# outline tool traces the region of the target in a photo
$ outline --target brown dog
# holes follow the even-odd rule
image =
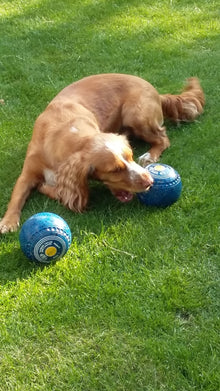
[[[93,178],[104,182],[118,199],[125,202],[132,198],[132,193],[144,191],[152,185],[153,181],[150,175],[139,165],[133,161],[132,151],[125,136],[113,133],[128,131],[152,145],[149,151],[140,157],[140,165],[145,166],[150,162],[157,161],[162,152],[170,145],[163,122],[165,117],[176,121],[192,121],[203,111],[204,101],[204,95],[198,80],[194,78],[189,79],[186,87],[180,95],[159,95],[153,86],[139,77],[120,74],[105,74],[87,77],[70,85],[62,90],[52,101],[38,118],[35,123],[32,139],[29,145],[22,172],[15,185],[7,211],[0,223],[0,233],[16,230],[19,224],[21,210],[30,192],[34,188],[54,199],[58,200],[74,211],[81,212],[86,207],[88,200],[88,179]]]

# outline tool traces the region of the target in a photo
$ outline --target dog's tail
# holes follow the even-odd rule
[[[197,116],[203,112],[203,108],[205,103],[205,98],[204,93],[200,85],[199,80],[195,77],[193,77],[188,79],[185,87],[181,94],[177,95],[168,94],[160,95],[163,113],[164,117],[171,120],[175,122],[186,121],[186,122],[195,120]]]

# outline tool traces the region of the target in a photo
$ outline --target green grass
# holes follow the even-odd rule
[[[171,146],[163,155],[161,161],[175,167],[182,176],[183,192],[179,201],[168,209],[152,209],[142,206],[137,199],[126,205],[119,204],[101,184],[92,184],[88,213],[76,216],[58,204],[34,192],[23,210],[22,222],[35,213],[42,211],[56,212],[65,218],[71,228],[73,240],[70,250],[63,259],[48,267],[37,267],[26,260],[19,247],[18,232],[0,237],[0,366],[1,390],[6,391],[73,391],[192,391],[197,390],[216,391],[220,388],[219,365],[219,216],[219,110],[220,62],[218,1],[161,0],[157,1],[56,0],[3,1],[0,5],[0,84],[0,98],[6,103],[0,106],[0,215],[4,214],[14,183],[20,172],[35,119],[57,92],[69,83],[89,74],[105,72],[124,72],[138,75],[150,81],[161,93],[178,92],[187,76],[199,76],[206,95],[205,112],[197,122],[176,127],[167,123]],[[134,142],[135,157],[146,151],[146,146],[141,142]]]

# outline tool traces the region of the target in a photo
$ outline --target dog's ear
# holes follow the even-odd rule
[[[81,152],[77,152],[72,155],[62,164],[60,166],[57,173],[56,182],[56,187],[57,197],[59,201],[70,209],[77,212],[82,212],[85,208],[88,202],[89,193],[88,184],[88,177],[90,173],[91,167],[86,156]]]

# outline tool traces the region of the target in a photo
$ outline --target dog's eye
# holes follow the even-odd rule
[[[114,173],[118,173],[122,171],[123,169],[124,168],[119,166],[115,168],[113,168],[115,169],[110,172]]]

